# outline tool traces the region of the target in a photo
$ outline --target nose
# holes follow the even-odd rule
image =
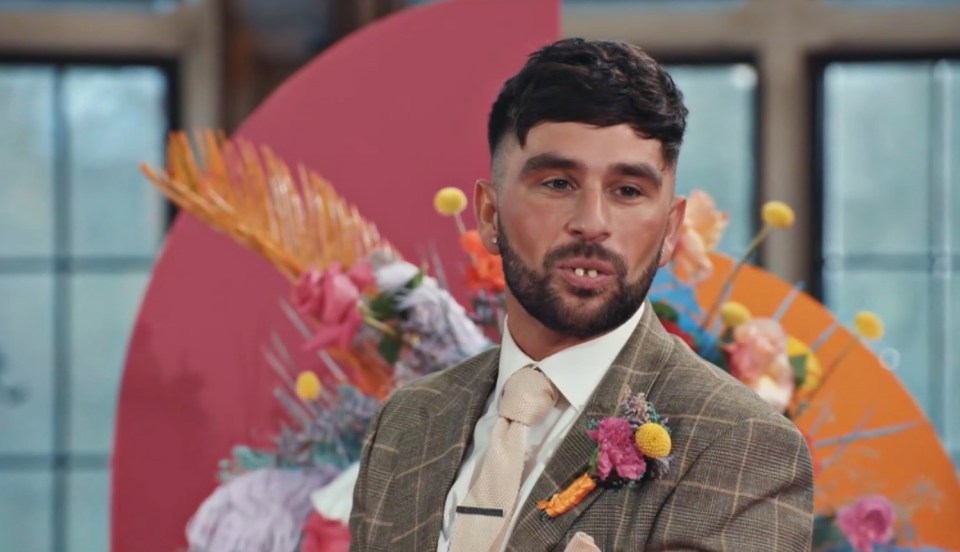
[[[609,216],[608,209],[602,190],[598,187],[584,187],[576,197],[573,212],[566,229],[569,234],[578,240],[590,242],[602,242],[610,236]]]

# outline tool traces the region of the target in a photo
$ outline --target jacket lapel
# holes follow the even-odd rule
[[[403,448],[408,451],[418,451],[417,457],[409,459],[415,466],[398,479],[395,497],[403,517],[408,520],[416,508],[415,520],[427,520],[414,529],[413,541],[418,549],[436,548],[442,526],[445,501],[448,493],[455,480],[460,465],[472,440],[473,430],[495,385],[498,371],[499,348],[474,359],[438,378],[437,397],[422,406],[424,427],[409,427],[409,445]]]
[[[597,444],[587,434],[588,420],[619,414],[620,399],[627,393],[643,392],[648,394],[671,354],[673,343],[656,318],[651,304],[647,301],[640,323],[598,386],[591,398],[547,465],[521,509],[517,523],[509,541],[508,550],[551,550],[562,540],[577,517],[604,492],[602,488],[597,488],[580,504],[572,510],[553,519],[545,518],[536,507],[536,503],[560,491],[585,472]]]

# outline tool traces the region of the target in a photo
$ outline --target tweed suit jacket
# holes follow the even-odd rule
[[[505,548],[510,551],[561,551],[579,530],[592,536],[601,550],[664,550],[809,551],[812,537],[813,480],[811,458],[803,437],[791,422],[768,407],[753,392],[721,370],[703,360],[663,328],[648,303],[643,318],[535,484],[529,498],[516,510],[519,517]],[[494,387],[498,371],[499,349],[493,349],[454,367],[415,382],[395,392],[376,415],[364,445],[350,522],[353,551],[424,551],[437,549],[445,501],[471,440],[473,429]],[[596,444],[587,434],[587,420],[618,414],[619,400],[625,392],[644,392],[671,425],[674,457],[666,478],[644,481],[634,488],[597,489],[572,510],[553,519],[543,518],[535,503],[560,490],[585,471]],[[584,370],[604,368],[584,366]]]

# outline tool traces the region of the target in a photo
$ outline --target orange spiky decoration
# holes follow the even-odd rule
[[[141,164],[141,169],[150,181],[173,202],[202,221],[267,259],[293,282],[310,268],[322,270],[336,260],[348,268],[375,250],[395,251],[379,234],[375,226],[363,218],[356,209],[337,194],[331,185],[316,174],[299,166],[298,181],[294,181],[289,168],[266,147],[256,148],[243,141],[228,142],[222,134],[207,130],[196,134],[196,154],[185,132],[171,132],[167,150],[167,171],[156,172],[146,164]]]

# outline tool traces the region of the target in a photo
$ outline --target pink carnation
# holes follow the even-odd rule
[[[636,480],[644,475],[646,468],[646,462],[639,452],[634,441],[634,433],[628,421],[622,418],[609,417],[602,420],[597,429],[589,432],[589,436],[599,444],[598,473],[602,479],[606,479],[614,469],[620,477],[629,480]]]
[[[295,309],[302,314],[311,318],[320,325],[317,332],[307,348],[323,348],[336,344],[343,348],[347,348],[356,334],[363,320],[358,304],[362,290],[370,285],[374,279],[369,265],[365,263],[357,265],[347,273],[343,273],[340,263],[333,263],[323,272],[312,270],[305,273],[293,291],[291,301]]]
[[[855,550],[859,552],[870,552],[875,544],[887,544],[894,536],[895,511],[893,506],[889,500],[882,496],[870,496],[861,499],[852,505],[840,510],[837,519],[837,524]]]
[[[730,373],[745,383],[754,381],[767,371],[771,364],[786,356],[786,336],[780,324],[774,320],[766,319],[752,319],[736,327],[733,334],[733,342],[725,347],[730,356]]]

